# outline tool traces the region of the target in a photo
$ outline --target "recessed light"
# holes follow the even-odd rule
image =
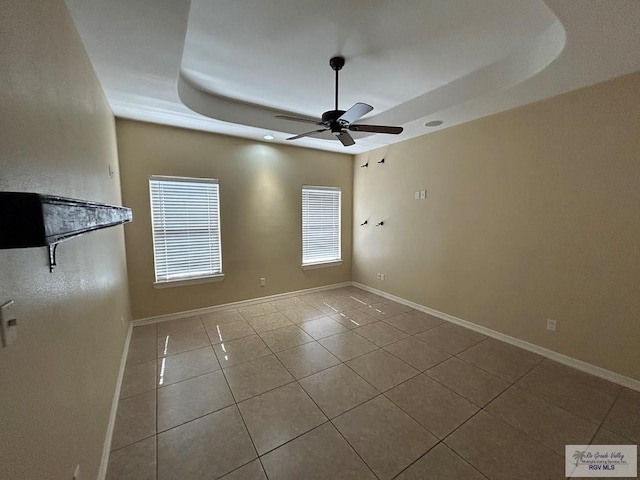
[[[443,124],[443,121],[441,120],[433,120],[435,121],[430,121],[426,123],[425,124],[426,127],[435,127],[439,126]]]
[[[274,140],[275,137],[271,135],[268,134],[263,136],[263,139],[268,140]]]

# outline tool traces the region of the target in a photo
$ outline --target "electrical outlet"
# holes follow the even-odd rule
[[[385,279],[385,274],[383,273],[380,274],[380,278],[383,282]]]
[[[420,198],[420,192],[418,191],[417,190],[414,194],[414,198],[415,200],[419,200]]]
[[[0,307],[0,336],[1,344],[3,348],[7,347],[14,343],[17,339],[18,331],[17,318],[13,310],[14,301],[8,301]]]
[[[74,472],[72,479],[73,480],[81,480],[81,476],[80,465],[78,464],[75,469]]]
[[[556,321],[551,319],[547,319],[547,330],[555,332],[556,330]]]
[[[266,284],[266,278],[262,277],[261,279],[260,277],[260,284],[261,286],[265,286]]]

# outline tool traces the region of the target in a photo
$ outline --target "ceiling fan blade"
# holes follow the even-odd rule
[[[326,128],[317,130],[309,132],[308,132],[298,135],[291,137],[285,139],[287,140],[294,140],[305,137],[314,135],[315,134],[323,132],[329,130]]]
[[[394,126],[371,125],[357,124],[353,124],[348,127],[348,129],[354,131],[367,132],[378,133],[395,134],[399,134],[403,132],[403,128]]]
[[[344,131],[337,135],[338,140],[340,140],[343,145],[346,146],[350,146],[355,144],[354,140],[348,132]]]
[[[356,103],[340,117],[339,116],[338,121],[349,123],[355,121],[368,113],[373,110],[373,107],[369,105],[364,103],[359,102]]]
[[[301,122],[319,125],[322,125],[322,122],[318,120],[314,120],[302,118],[283,115],[275,115],[275,118],[283,119],[285,120]]]

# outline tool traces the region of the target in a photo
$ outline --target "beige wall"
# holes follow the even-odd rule
[[[76,465],[81,464],[82,479],[96,479],[129,318],[123,227],[115,227],[64,242],[58,248],[58,267],[49,274],[47,248],[0,250],[0,303],[14,299],[19,331],[17,344],[0,351],[0,479],[71,479]],[[32,191],[117,204],[121,202],[119,185],[114,121],[63,0],[29,3],[21,0],[2,0],[0,7],[0,191]],[[116,172],[113,179],[108,174],[109,163]]]
[[[118,119],[116,123],[122,174],[123,203],[133,208],[136,221],[126,227],[126,243],[132,305],[134,319],[183,311],[351,280],[352,184],[351,156],[273,144]],[[224,281],[162,289],[153,288],[154,272],[149,201],[148,179],[150,175],[163,175],[218,178],[220,186],[222,248]],[[301,266],[301,189],[303,184],[339,186],[342,190],[342,266],[302,271]],[[260,277],[266,277],[267,285],[260,288]]]
[[[640,380],[640,296],[638,292],[640,262],[640,74],[635,74],[358,156],[354,160],[354,280],[432,308]],[[546,332],[546,319],[557,319],[557,333]],[[415,190],[427,189],[427,200],[414,201]],[[386,225],[377,229],[370,224],[383,219]],[[385,272],[385,281],[376,280],[376,272]],[[369,217],[370,226],[357,226]],[[383,165],[375,164],[383,155],[386,159]],[[369,158],[369,169],[359,168]]]

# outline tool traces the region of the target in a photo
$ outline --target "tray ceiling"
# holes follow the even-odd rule
[[[406,129],[400,136],[355,134],[357,145],[345,148],[329,134],[323,138],[304,138],[290,144],[345,153],[362,152],[558,94],[640,69],[640,9],[636,0],[612,0],[608,2],[541,0],[409,0],[403,3],[366,0],[312,2],[273,0],[269,2],[190,0],[66,0],[115,115],[121,117],[258,139],[269,133],[275,141],[285,143],[285,137],[309,130],[308,125],[273,118],[282,113],[315,118],[333,107],[334,74],[327,62],[332,55],[344,55],[347,63],[340,73],[340,108],[346,109],[358,101],[371,104],[375,110],[363,119],[366,123],[400,125]],[[427,128],[423,124],[432,120],[443,120],[441,127]]]

